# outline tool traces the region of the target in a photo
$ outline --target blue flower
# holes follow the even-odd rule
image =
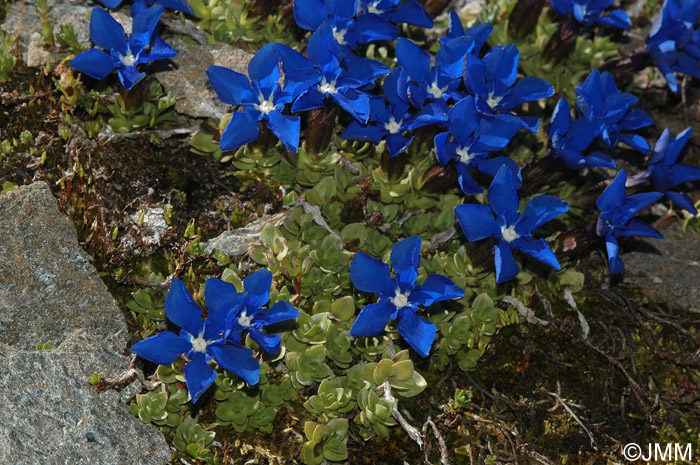
[[[620,141],[643,153],[648,153],[650,146],[643,137],[627,131],[635,131],[652,124],[653,120],[642,110],[631,108],[638,102],[638,98],[628,93],[620,93],[611,74],[607,71],[602,73],[596,68],[586,79],[583,83],[579,83],[575,91],[577,106],[581,115],[594,120],[598,119],[603,121],[604,127],[600,137],[608,147],[613,148]]]
[[[403,135],[403,131],[411,129],[413,118],[408,112],[409,106],[406,85],[405,74],[402,67],[396,67],[384,81],[383,86],[384,95],[388,101],[388,106],[382,97],[373,97],[370,101],[370,124],[361,124],[356,121],[352,121],[340,137],[346,139],[370,142],[377,144],[385,138],[390,156],[394,157],[406,150],[414,138],[409,139]],[[441,121],[445,118],[436,118]]]
[[[471,54],[466,54],[466,71],[464,75],[464,80],[471,94],[477,98],[477,109],[486,114],[500,113],[511,118],[517,118],[521,123],[522,127],[532,132],[536,132],[539,126],[539,119],[535,116],[519,116],[509,113],[513,108],[523,103],[549,97],[554,94],[553,86],[543,79],[532,77],[527,77],[516,83],[519,58],[519,52],[514,44],[494,47],[481,59]]]
[[[406,73],[411,102],[418,108],[423,108],[424,104],[427,99],[435,100],[441,104],[440,108],[444,114],[448,111],[445,102],[451,99],[457,101],[466,96],[457,90],[461,83],[461,76],[454,76],[444,71],[441,66],[439,56],[436,56],[436,66],[431,67],[431,59],[430,55],[408,39],[401,37],[396,42],[396,55],[399,65],[403,67]]]
[[[554,110],[548,130],[548,135],[551,141],[551,156],[556,159],[560,158],[571,169],[579,169],[589,166],[613,168],[616,164],[610,157],[599,151],[590,154],[584,157],[582,152],[588,148],[595,138],[601,134],[605,125],[604,120],[598,119],[580,118],[572,122],[570,108],[565,98],[561,98]]]
[[[226,319],[228,309],[222,306],[209,308],[208,319],[201,320],[201,310],[197,305],[182,281],[174,279],[171,283],[165,302],[165,310],[168,320],[181,328],[179,335],[169,331],[165,331],[134,344],[131,348],[131,352],[158,365],[170,365],[183,354],[190,360],[184,369],[187,387],[192,399],[192,403],[196,403],[200,396],[212,385],[217,373],[207,363],[214,358],[219,366],[237,375],[250,385],[258,384],[259,378],[259,364],[250,349],[225,345],[225,339],[227,334]]]
[[[406,342],[422,357],[428,357],[437,330],[434,324],[415,314],[419,306],[428,306],[434,303],[464,297],[464,290],[456,285],[447,277],[437,274],[429,276],[422,285],[415,284],[418,274],[418,268],[420,257],[421,237],[412,236],[397,243],[390,254],[395,275],[392,279],[390,266],[361,252],[356,253],[351,263],[351,279],[356,288],[361,291],[379,295],[379,302],[365,306],[359,314],[350,331],[352,337],[371,336],[381,334],[390,320],[399,320],[398,330]]]
[[[132,33],[127,39],[123,28],[106,10],[99,8],[93,9],[90,21],[90,34],[92,42],[108,52],[93,48],[88,50],[76,56],[70,63],[73,68],[95,79],[101,80],[106,77],[116,68],[121,83],[128,91],[147,75],[137,70],[137,65],[171,57],[177,56],[177,52],[164,41],[157,37],[153,37],[154,31],[163,12],[163,7],[159,6],[148,8],[133,17]]]
[[[607,15],[603,16],[603,10],[607,8],[612,4],[614,0],[548,0],[558,15],[564,15],[572,13],[576,21],[585,26],[590,26],[596,23],[618,28],[629,29],[631,25],[630,17],[623,11],[619,9],[614,10]]]
[[[660,199],[663,194],[656,192],[635,194],[627,197],[625,186],[627,179],[627,172],[623,168],[596,201],[597,206],[601,213],[597,221],[596,232],[598,236],[605,237],[611,275],[624,271],[624,264],[619,256],[619,246],[616,238],[626,236],[654,237],[659,238],[663,237],[658,231],[646,223],[633,217],[642,210]]]
[[[259,121],[266,121],[268,127],[290,151],[297,154],[300,129],[300,118],[283,114],[284,106],[295,98],[294,89],[281,88],[280,81],[279,58],[272,43],[268,43],[257,52],[248,64],[248,72],[250,79],[244,75],[224,67],[211,65],[206,69],[211,86],[224,103],[241,106],[243,111],[236,111],[221,137],[220,147],[222,151],[228,151],[257,140],[259,133]]]
[[[456,167],[458,175],[458,182],[463,192],[467,194],[476,194],[484,191],[470,175],[470,167],[477,167],[481,173],[495,176],[501,166],[508,165],[519,188],[521,176],[520,170],[515,161],[508,157],[497,157],[487,160],[489,152],[503,149],[522,126],[518,120],[509,118],[501,119],[502,115],[479,115],[474,97],[469,95],[456,104],[449,110],[447,125],[449,132],[444,132],[436,135],[434,140],[438,161],[445,167],[450,160],[456,160]]]
[[[502,166],[491,183],[487,195],[489,206],[474,204],[465,204],[457,206],[454,211],[465,234],[469,241],[476,241],[489,237],[494,237],[499,240],[495,247],[496,282],[501,283],[516,277],[520,269],[513,256],[512,251],[518,249],[539,261],[553,267],[558,270],[560,266],[553,252],[545,239],[532,240],[532,231],[569,210],[568,204],[554,196],[542,195],[535,197],[529,201],[522,214],[519,213],[519,201],[511,170],[506,166]]]
[[[459,78],[463,77],[464,62],[467,54],[479,56],[482,48],[488,39],[493,30],[493,26],[489,23],[484,23],[478,24],[466,30],[465,31],[457,13],[453,9],[450,13],[447,32],[447,36],[438,39],[441,45],[435,56],[436,63],[439,64],[443,72],[455,78]]]
[[[664,194],[677,205],[696,216],[697,212],[692,201],[686,194],[670,191],[675,187],[686,182],[690,182],[700,180],[700,167],[685,164],[677,163],[680,154],[690,137],[693,129],[689,127],[680,133],[671,141],[669,129],[665,129],[653,149],[647,164],[646,176],[650,177],[655,190]]]
[[[697,22],[700,9],[700,0],[665,0],[661,13],[652,25],[646,43],[648,52],[652,62],[663,74],[672,92],[678,94],[680,90],[674,72],[689,74],[700,79],[700,29],[694,29]]]
[[[280,322],[298,318],[299,314],[298,310],[289,303],[284,301],[277,302],[267,311],[262,307],[269,302],[272,273],[264,268],[248,276],[244,281],[244,292],[238,293],[234,285],[219,279],[212,278],[208,280],[205,289],[205,296],[208,306],[226,314],[228,333],[226,338],[230,342],[240,346],[243,332],[247,330],[252,340],[256,342],[263,350],[273,355],[278,353],[280,349],[280,335],[269,335],[261,331],[264,327]]]
[[[332,100],[362,123],[366,123],[369,117],[369,96],[361,89],[369,85],[373,87],[375,78],[389,73],[388,68],[379,62],[365,58],[359,58],[351,54],[346,54],[342,61],[345,66],[341,66],[341,59],[333,53],[331,45],[333,39],[330,28],[327,24],[319,28],[309,41],[307,51],[309,58],[282,44],[275,44],[275,49],[281,57],[285,78],[285,88],[292,89],[299,94],[291,109],[295,112],[324,107],[326,99]]]
[[[359,0],[357,12],[358,22],[361,22],[367,18],[373,18],[377,20],[389,21],[393,23],[404,23],[413,25],[424,28],[433,28],[433,23],[432,19],[423,6],[415,0]],[[398,29],[394,37],[398,37]]]

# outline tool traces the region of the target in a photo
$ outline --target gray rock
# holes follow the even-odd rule
[[[679,306],[689,310],[700,311],[700,246],[700,235],[690,227],[683,233],[681,226],[675,224],[661,231],[665,239],[644,238],[637,250],[622,255],[626,269],[625,273],[632,279],[649,295],[673,306]]]
[[[245,51],[226,44],[200,45],[188,44],[178,41],[172,41],[171,45],[180,55],[171,59],[175,65],[174,69],[164,70],[155,75],[167,91],[171,91],[177,96],[176,111],[194,117],[210,117],[218,119],[230,111],[230,106],[220,101],[210,85],[206,73],[206,68],[210,65],[224,66],[238,72],[247,74],[247,65],[253,55]]]
[[[134,212],[130,217],[135,224],[141,223],[141,232],[142,240],[145,245],[157,245],[170,227],[167,221],[165,208],[160,207],[146,207],[145,209]]]
[[[129,414],[127,406],[120,402],[120,393],[115,391],[99,392],[86,380],[91,373],[98,373],[108,379],[120,378],[119,374],[128,368],[129,360],[117,352],[127,345],[127,328],[121,312],[78,243],[71,223],[61,212],[46,183],[35,183],[0,196],[0,372],[0,464],[133,464],[156,465],[169,463],[171,455],[162,434]],[[34,345],[52,340],[59,347],[49,351],[33,351]]]
[[[24,62],[29,66],[41,66],[48,62],[54,64],[60,61],[64,55],[55,50],[49,50],[44,47],[40,32],[40,16],[34,9],[38,7],[35,1],[23,0],[11,4],[8,9],[7,14],[0,27],[11,35],[19,34],[20,49]],[[84,48],[92,47],[89,35],[89,14],[96,5],[77,0],[62,0],[48,3],[52,9],[49,13],[49,19],[54,28],[54,34],[58,33],[60,25],[72,25],[78,40]],[[112,16],[123,25],[128,34],[131,26],[131,19],[127,14],[120,12],[111,12]]]
[[[265,215],[261,218],[252,222],[244,227],[231,231],[226,231],[215,238],[208,241],[204,252],[208,255],[212,254],[217,249],[232,258],[239,258],[248,253],[251,247],[259,243],[259,237],[262,230],[268,223],[279,227],[288,216],[290,211],[286,210],[273,215]]]

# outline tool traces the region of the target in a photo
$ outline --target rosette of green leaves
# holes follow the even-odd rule
[[[333,301],[327,300],[318,300],[314,303],[313,310],[313,314],[323,313],[327,313],[333,316],[336,321],[333,325],[339,327],[339,329],[346,329],[350,328],[354,319],[356,311],[356,307],[353,298],[350,296],[345,296]]]
[[[157,391],[151,391],[144,394],[138,394],[135,401],[130,404],[130,413],[135,416],[138,416],[141,421],[145,423],[153,423],[157,425],[164,425],[168,423],[168,411],[165,409],[168,402],[168,395],[163,384],[162,389]]]
[[[279,384],[269,384],[262,386],[261,399],[267,406],[278,407],[287,402],[293,401],[298,395],[297,391],[294,388],[290,379],[286,378]]]
[[[331,419],[327,424],[320,424],[313,422],[305,422],[304,429],[307,441],[302,447],[301,456],[303,462],[307,465],[320,465],[324,460],[333,461],[345,461],[348,457],[346,445],[348,430],[348,420],[343,418]]]
[[[250,397],[241,391],[234,391],[226,400],[218,406],[215,412],[218,422],[223,425],[232,427],[237,432],[242,433],[249,427],[271,432],[272,428],[272,424],[277,412],[275,408],[266,406],[259,400],[259,396]]]
[[[204,461],[214,460],[214,457],[209,448],[215,437],[215,432],[204,430],[192,417],[188,416],[182,422],[176,429],[173,443],[177,449],[187,454],[194,459]]]
[[[356,404],[354,400],[352,390],[348,389],[343,386],[342,379],[337,378],[332,380],[324,379],[320,384],[317,394],[311,397],[304,403],[304,407],[309,411],[317,416],[318,420],[323,423],[327,423],[330,419],[338,417],[354,408]]]
[[[328,327],[327,340],[325,346],[328,352],[328,356],[332,360],[334,364],[341,368],[348,368],[353,360],[351,348],[352,342],[352,338],[348,330],[342,332],[337,329],[336,325],[332,324]]]
[[[327,333],[331,323],[328,317],[327,313],[321,313],[310,315],[300,310],[300,315],[296,322],[296,327],[291,334],[300,342],[311,345],[321,344],[326,342]]]
[[[403,397],[413,397],[421,393],[428,386],[425,380],[419,373],[414,370],[413,362],[410,359],[408,350],[404,350],[396,354],[393,359],[383,359],[379,362],[366,364],[364,367],[366,379],[375,386],[382,386],[387,380],[392,388],[392,394]]]
[[[283,162],[295,172],[295,180],[299,185],[306,186],[314,186],[321,182],[322,180],[332,176],[337,166],[337,156],[329,150],[324,153],[314,153],[306,151],[306,147],[303,143],[299,148],[297,155],[286,151],[282,156]]]
[[[277,228],[270,224],[266,224],[263,228],[260,234],[259,239],[262,245],[256,245],[250,248],[250,257],[258,264],[268,267],[273,274],[277,273],[280,269],[282,263],[288,255],[290,251],[287,240],[280,232]]]
[[[166,409],[168,413],[167,424],[173,427],[179,425],[184,412],[188,411],[190,396],[186,388],[181,389],[174,386],[174,394],[173,392],[169,395],[167,404],[166,405]]]
[[[126,306],[137,313],[146,315],[149,318],[155,321],[164,321],[166,318],[164,306],[164,302],[165,296],[161,289],[151,287],[138,290],[132,294],[132,300],[128,301]]]
[[[230,397],[233,392],[245,386],[245,382],[243,381],[235,375],[225,370],[222,373],[218,373],[214,381],[215,387],[215,399],[218,401],[224,401]]]
[[[176,360],[173,364],[169,365],[159,365],[156,371],[157,376],[163,383],[168,384],[172,384],[176,382],[186,383],[186,379],[184,374],[182,362],[181,360]]]
[[[387,347],[388,343],[388,339],[382,335],[367,337],[355,338],[353,344],[353,350],[364,358],[369,361],[374,361],[381,358]]]
[[[325,348],[321,345],[315,345],[302,352],[291,352],[286,354],[286,364],[291,373],[290,376],[293,386],[297,389],[301,389],[312,384],[334,376],[333,372],[329,366],[325,363],[326,355]]]
[[[360,409],[360,413],[354,417],[354,422],[361,426],[360,434],[365,440],[369,440],[375,433],[383,437],[389,437],[390,432],[389,427],[396,425],[397,423],[393,416],[394,401],[379,397],[374,390],[361,390],[358,395],[357,402]]]

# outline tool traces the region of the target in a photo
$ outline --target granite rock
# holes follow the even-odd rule
[[[221,102],[209,84],[206,72],[207,67],[211,65],[223,66],[247,75],[247,65],[252,57],[250,53],[230,45],[220,43],[208,45],[189,44],[174,40],[170,43],[174,49],[178,51],[178,56],[171,59],[175,66],[169,69],[158,72],[155,76],[166,89],[177,96],[176,111],[194,117],[210,117],[219,119],[230,111],[230,106]]]
[[[129,367],[129,359],[119,353],[127,344],[127,330],[123,315],[78,243],[72,223],[58,210],[58,204],[45,183],[35,183],[0,196],[0,346],[0,464],[133,464],[156,465],[169,463],[171,455],[164,438],[158,430],[130,415],[122,399],[129,398],[116,391],[98,392],[87,380],[95,372],[108,379],[118,378]],[[36,344],[50,341],[57,345],[57,349],[35,351]],[[129,388],[139,389],[136,383]]]
[[[661,231],[665,239],[645,238],[639,240],[640,244],[635,250],[621,255],[626,266],[625,274],[631,279],[646,293],[654,298],[665,302],[672,306],[679,307],[689,310],[700,312],[700,247],[700,234],[689,227],[684,234],[680,225],[675,224]]]

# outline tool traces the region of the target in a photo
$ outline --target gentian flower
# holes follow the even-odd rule
[[[352,120],[345,131],[341,134],[341,138],[378,144],[382,139],[386,139],[387,148],[391,157],[398,155],[407,149],[413,139],[405,137],[401,132],[411,129],[412,117],[408,112],[409,106],[404,72],[402,67],[396,67],[384,81],[383,86],[384,95],[389,102],[387,106],[382,97],[373,97],[370,101],[370,123],[364,125]]]
[[[517,118],[521,123],[522,127],[532,132],[536,132],[539,126],[539,119],[535,116],[519,116],[509,113],[514,107],[527,102],[549,97],[554,94],[553,86],[545,80],[534,77],[527,77],[516,83],[519,58],[519,52],[513,43],[506,46],[495,46],[482,59],[472,54],[466,54],[466,72],[463,77],[471,94],[477,98],[477,108],[483,113],[487,114],[500,113],[511,118]]]
[[[493,30],[493,26],[489,23],[484,23],[478,24],[466,30],[465,31],[457,13],[453,10],[451,10],[448,23],[447,36],[438,39],[441,45],[435,56],[436,64],[438,62],[443,72],[455,78],[459,78],[463,77],[464,62],[466,54],[472,54],[479,57],[482,48],[488,39]]]
[[[241,106],[243,111],[238,111],[234,113],[221,138],[220,147],[222,151],[228,151],[257,140],[259,133],[259,121],[266,121],[268,127],[290,151],[297,154],[300,129],[300,118],[283,114],[284,106],[295,98],[294,89],[281,88],[280,81],[279,58],[272,43],[268,43],[257,52],[248,64],[248,77],[227,68],[213,65],[207,68],[207,76],[212,87],[224,103]]]
[[[521,215],[519,211],[519,201],[511,171],[507,166],[502,166],[491,183],[487,195],[489,206],[474,204],[465,204],[455,207],[455,213],[468,241],[476,241],[489,237],[494,237],[499,240],[495,247],[496,282],[501,283],[516,277],[520,269],[512,254],[513,250],[518,249],[535,259],[558,270],[560,266],[553,252],[545,239],[532,240],[532,231],[569,210],[568,204],[554,196],[542,195],[532,198]]]
[[[503,149],[522,126],[518,120],[508,118],[499,120],[499,115],[486,115],[480,116],[477,110],[474,96],[467,96],[456,104],[449,110],[447,125],[449,132],[444,132],[436,135],[434,141],[438,160],[444,167],[451,159],[455,159],[459,185],[465,194],[476,194],[484,191],[470,175],[470,167],[477,167],[480,172],[495,176],[501,166],[506,165],[510,168],[516,187],[520,186],[521,175],[520,170],[515,161],[508,157],[498,157],[487,159],[489,152]]]
[[[675,187],[686,182],[690,182],[700,180],[700,167],[685,164],[677,163],[680,154],[690,137],[693,129],[689,127],[680,133],[671,141],[669,129],[665,129],[655,146],[648,161],[645,176],[650,177],[655,190],[662,193],[676,204],[694,215],[698,215],[692,201],[686,194],[670,191]]]
[[[366,123],[369,117],[369,98],[362,88],[368,85],[373,86],[376,77],[389,73],[388,68],[379,62],[370,59],[357,57],[347,53],[343,59],[345,66],[341,66],[341,59],[334,54],[331,47],[332,35],[328,24],[321,26],[309,41],[307,51],[309,58],[282,44],[275,44],[275,49],[281,57],[285,78],[285,88],[294,88],[299,95],[293,105],[291,110],[295,112],[324,107],[326,99],[332,100],[362,123]]]
[[[269,302],[272,273],[264,268],[248,276],[244,281],[244,292],[238,293],[234,285],[216,278],[209,279],[205,288],[205,297],[209,306],[211,301],[218,308],[229,309],[226,319],[228,331],[227,340],[237,345],[241,345],[242,333],[247,330],[252,340],[256,342],[263,350],[273,355],[280,351],[280,334],[270,335],[261,331],[264,327],[280,322],[294,319],[299,317],[299,311],[288,302],[282,301],[277,302],[267,311],[262,307]]]
[[[379,302],[365,306],[359,314],[350,331],[352,337],[371,336],[381,334],[390,320],[399,320],[398,330],[406,342],[422,357],[428,357],[437,330],[434,324],[416,315],[419,306],[428,306],[434,303],[464,297],[464,290],[455,284],[447,277],[437,274],[429,276],[422,285],[415,284],[418,274],[418,268],[420,257],[421,237],[411,236],[397,243],[391,253],[391,261],[396,275],[392,279],[390,266],[361,252],[355,254],[350,267],[352,282],[358,290],[379,295]]]
[[[555,107],[548,130],[548,135],[551,141],[551,148],[550,155],[556,159],[560,158],[571,169],[579,169],[590,166],[613,168],[615,164],[614,160],[599,150],[584,157],[582,152],[588,148],[595,138],[601,134],[605,125],[604,120],[598,119],[580,118],[572,122],[570,108],[565,98],[561,98]]]
[[[177,56],[177,52],[161,39],[153,36],[157,24],[164,11],[162,6],[158,5],[144,10],[134,16],[132,26],[132,33],[127,39],[123,28],[106,10],[99,8],[93,9],[90,21],[90,34],[92,42],[108,52],[93,48],[78,55],[71,61],[70,65],[77,70],[95,79],[101,80],[106,77],[116,68],[121,83],[128,91],[147,75],[137,70],[137,65],[171,57]]]
[[[700,29],[695,28],[700,10],[700,0],[665,0],[661,13],[653,23],[646,41],[647,49],[652,62],[663,74],[672,92],[678,94],[680,90],[674,72],[688,74],[700,79]]]
[[[653,120],[642,110],[631,108],[638,102],[638,98],[628,93],[620,93],[611,74],[607,71],[602,73],[595,68],[584,82],[577,85],[576,91],[576,101],[580,114],[590,119],[601,119],[604,123],[604,128],[600,136],[603,141],[608,147],[613,148],[620,141],[643,153],[648,153],[650,147],[647,141],[642,137],[636,134],[622,131],[635,131],[652,124]]]
[[[641,220],[633,218],[637,213],[661,198],[663,194],[655,192],[637,194],[626,197],[625,186],[627,179],[627,172],[622,168],[613,181],[598,198],[596,203],[601,213],[597,221],[596,232],[598,236],[605,237],[610,270],[611,274],[618,274],[624,270],[624,264],[619,255],[619,246],[616,238],[626,236],[633,236],[663,238],[661,234],[651,226]]]
[[[210,306],[208,318],[201,320],[201,310],[197,305],[182,281],[174,279],[171,283],[165,302],[165,310],[168,320],[181,328],[179,335],[169,331],[162,332],[134,344],[131,348],[131,352],[158,365],[171,365],[181,354],[185,354],[189,362],[184,368],[187,388],[194,404],[215,380],[216,372],[207,363],[214,358],[219,366],[235,374],[251,385],[257,384],[259,380],[259,364],[250,349],[225,345],[225,339],[228,334],[226,325],[227,307]],[[231,301],[232,305],[240,307],[242,302]]]
[[[457,90],[461,82],[459,77],[453,76],[443,71],[438,57],[436,55],[436,66],[431,67],[431,58],[429,54],[408,39],[401,37],[396,41],[396,55],[399,65],[403,67],[406,73],[410,98],[414,106],[422,109],[427,99],[434,100],[438,108],[430,112],[440,111],[445,114],[448,109],[446,102],[451,99],[457,101],[462,99],[465,95]]]
[[[631,25],[630,17],[622,10],[618,9],[614,10],[607,15],[602,15],[604,9],[608,8],[612,4],[614,0],[548,0],[558,15],[564,15],[572,13],[576,21],[585,26],[590,26],[596,23],[623,29],[629,29]]]

